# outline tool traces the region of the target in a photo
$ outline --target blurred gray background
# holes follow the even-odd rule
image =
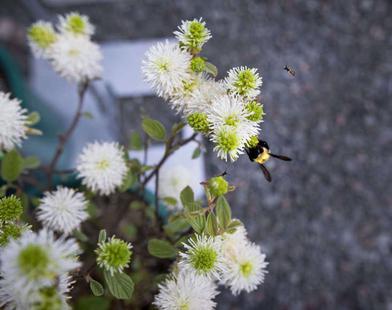
[[[27,50],[21,43],[24,39],[23,28],[36,20],[38,15],[63,13],[74,10],[89,15],[97,30],[96,39],[100,42],[168,37],[182,19],[203,17],[213,35],[203,52],[220,70],[220,77],[233,66],[245,65],[259,68],[264,79],[262,98],[267,115],[263,124],[263,136],[275,152],[290,156],[295,160],[290,163],[271,161],[268,165],[274,180],[269,185],[255,166],[244,156],[229,168],[229,180],[239,188],[229,196],[236,215],[246,224],[251,239],[262,246],[270,261],[269,272],[264,285],[255,292],[234,297],[227,291],[223,291],[218,299],[220,309],[392,309],[392,115],[392,4],[391,0],[333,1],[298,0],[284,1],[230,0],[226,1],[102,0],[47,0],[42,7],[34,7],[32,0],[1,0],[0,9],[2,42],[9,44],[28,75]],[[226,165],[215,158],[215,154],[208,152],[206,170],[208,176],[223,171]],[[132,98],[125,101],[144,105],[146,110],[156,110],[156,98]],[[126,126],[135,126],[132,104],[125,103]],[[174,115],[161,103],[160,120],[173,119]],[[289,76],[282,68],[287,64],[296,70],[295,78]]]

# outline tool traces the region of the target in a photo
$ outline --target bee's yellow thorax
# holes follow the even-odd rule
[[[258,156],[255,160],[256,162],[260,164],[264,164],[270,157],[270,155],[267,149],[265,148],[263,148],[263,152],[260,154]]]

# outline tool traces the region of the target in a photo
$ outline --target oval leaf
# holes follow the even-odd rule
[[[205,65],[205,69],[204,71],[210,74],[214,77],[216,77],[218,74],[218,70],[216,66],[209,62],[206,62]]]
[[[26,169],[34,169],[38,168],[40,164],[40,160],[35,156],[29,156],[23,159],[23,168]]]
[[[153,256],[160,258],[172,258],[176,256],[177,255],[177,251],[175,247],[172,244],[165,240],[154,239],[150,239],[148,243],[148,252]]]
[[[104,274],[105,281],[110,292],[115,298],[120,299],[130,299],[132,296],[134,288],[134,284],[132,280],[127,274],[123,273],[116,273],[112,275],[107,271],[105,269]]]
[[[28,116],[26,121],[29,126],[31,126],[37,124],[40,120],[40,114],[37,112],[31,112]]]
[[[160,141],[164,141],[166,137],[166,131],[164,127],[159,121],[149,118],[144,118],[142,122],[142,127],[143,129],[152,139]]]
[[[102,285],[102,284],[95,280],[90,277],[89,281],[89,285],[91,290],[93,294],[93,295],[98,296],[102,296],[104,293],[104,289]]]
[[[229,205],[227,201],[224,196],[220,196],[217,200],[216,211],[218,220],[220,225],[225,229],[230,224],[231,220],[231,210]]]
[[[207,231],[205,232],[211,236],[213,236],[217,235],[218,231],[218,225],[216,216],[215,216],[211,211],[207,217],[206,225],[205,229]]]
[[[140,135],[139,132],[135,131],[130,135],[129,144],[129,148],[133,150],[141,150],[143,147],[143,143]]]
[[[187,186],[181,191],[180,195],[180,199],[183,205],[190,204],[194,202],[194,195],[193,191],[191,187]]]
[[[98,239],[98,243],[102,243],[106,241],[107,235],[106,231],[107,230],[103,229],[101,230],[100,230]]]
[[[11,182],[17,180],[23,169],[23,160],[19,154],[16,150],[11,150],[13,151],[8,152],[4,157],[1,164],[1,175],[4,180],[7,181]]]

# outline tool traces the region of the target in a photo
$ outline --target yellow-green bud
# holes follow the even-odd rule
[[[206,64],[205,60],[201,57],[196,57],[191,60],[191,70],[194,72],[199,73],[204,71],[206,66]]]
[[[11,196],[0,199],[0,223],[3,222],[18,220],[21,215],[23,211],[23,208],[20,199],[15,196]]]
[[[254,122],[258,122],[262,121],[263,117],[265,114],[263,109],[263,105],[254,100],[254,101],[249,102],[246,106],[246,110],[251,114],[246,118],[249,120]]]
[[[187,117],[188,124],[196,131],[203,133],[205,133],[205,134],[209,132],[209,125],[207,117],[208,116],[204,113],[195,112]]]
[[[55,32],[51,24],[50,23],[42,22],[37,22],[32,25],[28,30],[28,38],[41,49],[46,49],[50,46],[55,42],[57,37]]]
[[[221,176],[217,176],[219,177],[214,177],[209,180],[208,183],[208,188],[211,194],[215,197],[217,197],[226,194],[228,191],[229,185],[227,181]]]
[[[256,147],[259,142],[258,136],[253,136],[247,141],[246,146],[246,147],[251,148]]]

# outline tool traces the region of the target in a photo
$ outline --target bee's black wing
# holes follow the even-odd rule
[[[259,166],[263,173],[265,178],[268,182],[271,182],[272,180],[271,176],[269,172],[266,167],[262,164],[259,165]]]
[[[271,153],[269,153],[269,155],[275,158],[277,158],[284,161],[291,161],[292,159],[286,156],[273,154]]]

